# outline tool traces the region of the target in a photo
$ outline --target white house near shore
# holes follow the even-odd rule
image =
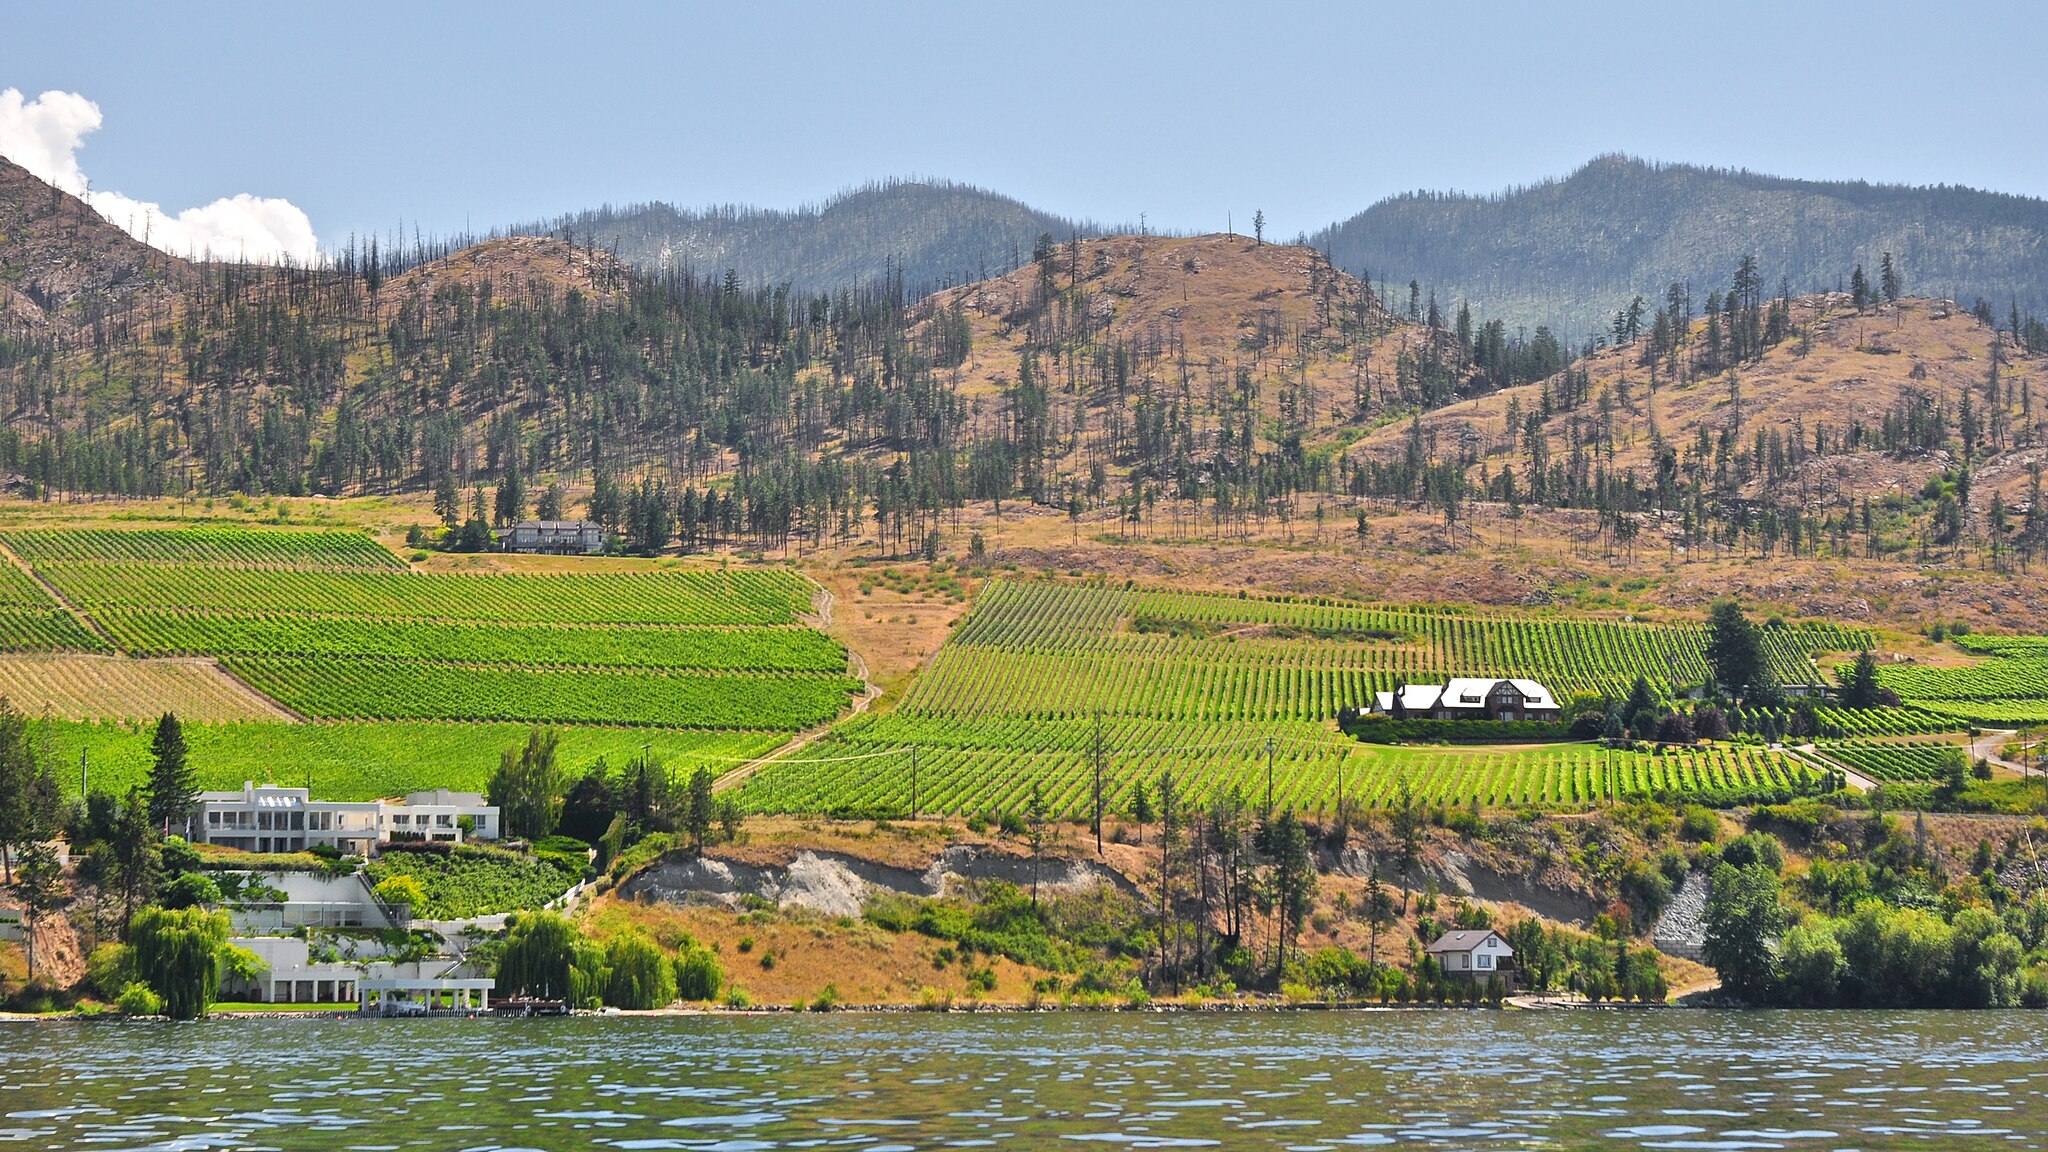
[[[1554,721],[1562,718],[1562,709],[1549,689],[1537,681],[1527,679],[1453,678],[1446,684],[1415,684],[1375,693],[1372,712],[1380,714],[1406,713],[1407,718],[1441,720],[1474,719],[1501,721]]]
[[[1504,970],[1514,954],[1513,950],[1497,932],[1489,929],[1475,930],[1458,930],[1447,932],[1426,948],[1425,952],[1435,959],[1445,975],[1483,978]]]
[[[246,783],[240,791],[206,791],[199,794],[192,827],[193,840],[251,852],[296,852],[325,844],[344,854],[370,855],[379,843],[398,838],[458,842],[470,837],[487,840],[499,838],[500,812],[480,794],[439,790],[409,794],[404,800],[345,802],[313,799],[308,789]],[[464,834],[465,817],[473,831]]]

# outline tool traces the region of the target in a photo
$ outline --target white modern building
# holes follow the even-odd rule
[[[295,852],[326,844],[345,854],[370,855],[379,842],[396,839],[417,839],[450,842],[499,838],[500,812],[479,794],[439,790],[409,794],[404,800],[345,802],[312,799],[309,789],[245,783],[242,790],[200,792],[193,827],[193,840],[251,852]]]

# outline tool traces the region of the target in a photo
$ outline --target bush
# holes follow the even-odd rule
[[[1445,720],[1408,719],[1399,720],[1384,715],[1366,714],[1340,718],[1340,728],[1358,740],[1371,743],[1418,742],[1481,743],[1535,743],[1557,741],[1570,731],[1560,722],[1538,721]],[[1592,736],[1599,736],[1597,727]]]
[[[422,909],[428,901],[424,885],[412,875],[395,874],[386,877],[374,886],[373,893],[377,900],[390,905],[404,905],[412,909]]]
[[[677,997],[684,1000],[703,1002],[716,1001],[725,983],[725,975],[718,957],[708,948],[693,942],[677,954],[673,960],[675,989]]]
[[[218,905],[222,899],[222,893],[217,883],[211,878],[200,872],[184,872],[174,877],[159,893],[158,901],[165,908],[178,909],[208,907]]]
[[[1712,810],[1698,805],[1688,805],[1683,809],[1679,827],[1679,836],[1688,841],[1698,843],[1715,843],[1719,838],[1721,828],[1719,816]]]
[[[164,1013],[164,1000],[146,984],[139,981],[132,981],[115,997],[115,1002],[122,1015],[137,1017],[158,1016]]]
[[[643,933],[636,930],[621,933],[610,941],[605,955],[610,978],[604,1000],[611,1006],[631,1010],[647,1010],[666,1006],[677,999],[677,983],[673,966],[654,941]]]
[[[1760,863],[1775,874],[1783,871],[1783,851],[1776,838],[1763,833],[1751,832],[1728,843],[1722,851],[1722,862],[1741,868]]]
[[[105,943],[94,949],[87,961],[86,984],[103,1000],[114,1003],[138,979],[132,950],[128,946],[116,943]]]

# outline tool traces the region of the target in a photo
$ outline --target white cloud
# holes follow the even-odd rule
[[[51,90],[27,101],[18,89],[0,90],[0,154],[47,182],[82,198],[110,222],[159,249],[180,256],[261,262],[291,261],[303,264],[318,260],[318,242],[307,214],[287,200],[240,194],[172,214],[155,203],[135,199],[117,192],[92,190],[77,158],[85,137],[103,124],[97,103],[77,94]]]

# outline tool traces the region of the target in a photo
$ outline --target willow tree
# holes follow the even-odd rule
[[[199,908],[171,909],[148,907],[137,913],[129,930],[137,974],[162,998],[164,1014],[173,1019],[195,1019],[204,1014],[217,997],[220,978],[230,956],[230,922],[226,913]]]

